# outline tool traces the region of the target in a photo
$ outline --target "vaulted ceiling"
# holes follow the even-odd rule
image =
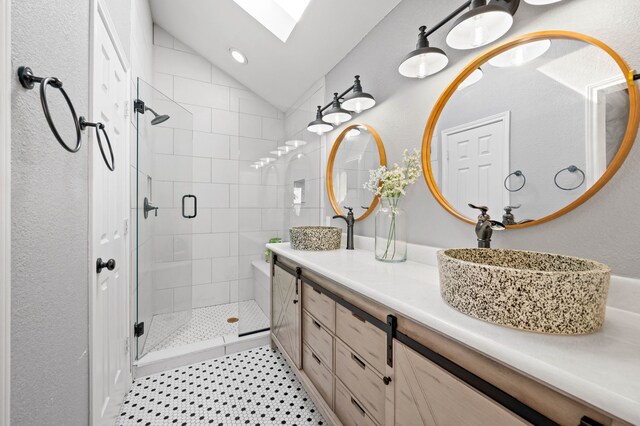
[[[285,111],[314,83],[329,71],[381,20],[402,0],[312,0],[285,44],[253,18],[232,0],[150,0],[154,21],[181,41],[279,109]],[[233,47],[247,55],[249,63],[244,65],[237,63],[231,57],[228,50]]]

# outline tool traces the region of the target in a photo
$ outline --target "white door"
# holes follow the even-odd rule
[[[125,115],[127,96],[127,73],[108,31],[104,12],[98,3],[93,22],[92,114],[90,121],[103,123],[113,148],[115,163],[115,171],[110,171],[105,164],[96,138],[95,129],[88,128],[88,143],[90,147],[91,193],[91,260],[92,264],[91,297],[91,383],[92,425],[108,424],[113,425],[119,413],[120,405],[131,382],[129,363],[128,297],[128,256],[126,250],[126,230],[128,217],[127,200],[128,195],[127,121]],[[100,257],[105,263],[112,258],[116,267],[111,270],[106,268],[97,274],[96,261]],[[103,138],[103,147],[109,160],[108,148]]]
[[[508,192],[504,187],[504,180],[509,173],[509,112],[462,125],[442,131],[442,162],[443,166],[442,189],[443,194],[454,208],[468,217],[475,217],[477,211],[470,209],[468,203],[488,206],[491,214],[499,219],[505,206],[509,205],[509,197]]]

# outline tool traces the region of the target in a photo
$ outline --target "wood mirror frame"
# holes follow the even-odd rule
[[[544,31],[522,35],[501,44],[482,54],[469,63],[457,76],[441,95],[436,104],[427,122],[422,143],[422,161],[424,177],[431,192],[440,205],[451,214],[462,221],[472,224],[477,222],[466,217],[454,208],[445,198],[438,187],[431,168],[431,145],[437,124],[441,114],[447,103],[456,91],[458,85],[462,82],[474,71],[494,57],[508,50],[517,46],[540,40],[563,39],[583,41],[600,48],[610,55],[618,65],[625,77],[630,99],[630,109],[626,132],[617,153],[604,173],[586,192],[569,204],[557,211],[544,217],[525,223],[507,226],[511,229],[523,228],[540,224],[557,218],[571,211],[587,201],[604,186],[614,176],[625,160],[633,145],[638,131],[639,119],[639,99],[634,78],[634,72],[616,52],[601,41],[586,35],[579,33],[564,31]]]
[[[379,135],[373,127],[365,124],[353,124],[346,127],[339,135],[333,145],[329,156],[326,174],[327,190],[329,200],[336,214],[341,215],[345,215],[336,199],[333,187],[333,176],[332,174],[335,160],[338,150],[346,135],[351,130],[360,127],[366,128],[372,135],[376,143],[379,155],[380,162],[380,166],[387,166],[386,154],[383,143]],[[373,212],[379,201],[379,196],[375,196],[372,201],[368,209],[360,216],[355,219],[357,222],[365,219]],[[354,210],[362,206],[353,206]]]

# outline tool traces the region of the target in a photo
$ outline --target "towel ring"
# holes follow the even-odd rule
[[[18,70],[19,81],[24,88],[29,90],[33,89],[36,83],[40,83],[40,98],[44,114],[48,124],[52,132],[62,147],[69,152],[74,153],[78,152],[82,144],[81,127],[73,105],[68,95],[62,86],[63,84],[60,80],[54,77],[48,77],[44,78],[35,76],[29,67],[21,66]],[[76,145],[72,148],[65,143],[54,124],[48,104],[46,94],[46,90],[49,85],[59,90],[62,94],[71,112],[74,122],[76,133]]]
[[[526,184],[526,178],[524,174],[521,170],[515,170],[517,171],[511,173],[505,178],[504,182],[504,186],[507,191],[512,192],[516,192],[521,190]],[[521,177],[523,181],[521,185],[521,186],[516,189],[510,189],[508,185],[508,181],[511,176],[514,176]]]
[[[84,117],[80,117],[79,122],[80,127],[83,131],[87,127],[94,127],[96,131],[96,136],[101,153],[104,161],[106,165],[109,170],[114,171],[115,169],[115,163],[113,150],[107,133],[104,124],[100,122],[94,123],[88,122]],[[107,145],[110,153],[111,160],[110,162],[107,160],[100,135],[101,130],[106,140]]]
[[[565,168],[557,172],[555,176],[554,177],[554,182],[556,186],[560,189],[565,191],[569,191],[574,190],[578,188],[585,182],[585,178],[586,178],[585,174],[581,169],[574,165]],[[568,171],[571,173],[579,172],[582,176],[582,178],[579,184],[573,187],[568,188],[562,187],[562,186],[558,184],[557,179],[558,175],[564,171]]]

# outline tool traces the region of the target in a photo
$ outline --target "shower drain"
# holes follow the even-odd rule
[[[227,322],[232,324],[238,322],[239,320],[239,318],[235,317],[231,317],[227,319]]]

